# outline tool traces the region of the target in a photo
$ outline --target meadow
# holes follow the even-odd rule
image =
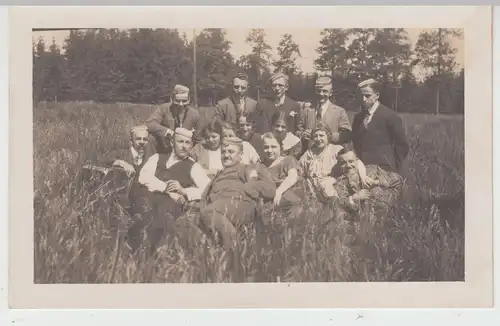
[[[133,257],[118,239],[130,220],[119,193],[102,189],[92,192],[78,188],[77,176],[83,164],[94,163],[111,148],[128,146],[128,132],[131,127],[144,121],[155,108],[149,105],[81,103],[40,103],[33,110],[34,210],[34,267],[35,283],[180,282],[253,282],[263,275],[270,281],[291,282],[396,281],[464,281],[464,215],[463,202],[448,216],[433,214],[429,200],[432,193],[453,195],[464,187],[464,116],[402,115],[410,145],[410,153],[404,169],[405,184],[401,207],[392,219],[383,226],[371,219],[350,223],[330,222],[325,228],[325,215],[318,211],[313,203],[306,203],[298,222],[288,228],[280,240],[260,251],[255,250],[257,234],[253,229],[245,230],[242,236],[242,249],[235,264],[228,264],[228,258],[222,249],[200,245],[194,252],[185,252],[174,238],[169,240],[156,257],[148,257],[143,249]],[[203,116],[210,116],[211,108],[203,108]]]

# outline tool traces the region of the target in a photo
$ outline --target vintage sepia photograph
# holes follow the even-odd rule
[[[33,31],[33,81],[35,216],[35,281],[42,283],[163,282],[253,282],[464,281],[464,100],[463,30],[446,28],[426,29],[380,28],[297,30],[205,28],[207,29],[70,29]]]
[[[471,62],[470,37],[464,25],[446,23],[415,27],[374,24],[365,26],[353,22],[352,26],[254,26],[174,25],[60,25],[31,26],[32,169],[33,195],[32,284],[166,284],[237,283],[266,284],[373,283],[466,283],[468,274],[465,262],[470,258],[468,228],[475,229],[466,213],[469,177],[476,186],[484,179],[466,173],[467,110],[480,110],[464,101],[469,87],[478,86],[465,80],[480,68]],[[491,115],[491,107],[483,106],[477,117]],[[483,130],[487,139],[491,121],[485,120]],[[492,191],[485,188],[482,196],[488,199]],[[477,150],[483,145],[467,143]],[[491,83],[485,74],[484,85]]]

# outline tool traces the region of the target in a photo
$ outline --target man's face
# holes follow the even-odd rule
[[[235,145],[223,145],[221,151],[221,153],[222,163],[224,167],[229,167],[234,165],[238,163],[242,160],[242,152],[239,146]]]
[[[276,136],[281,138],[282,139],[283,139],[287,131],[287,126],[285,122],[283,121],[276,121],[276,122],[273,127],[273,132]]]
[[[344,153],[345,154],[339,156],[339,164],[341,169],[343,173],[349,173],[357,171],[357,167],[356,162],[357,162],[357,158],[354,152],[352,151],[348,151],[350,152]]]
[[[265,138],[263,144],[263,148],[265,156],[265,158],[269,161],[273,161],[279,158],[281,153],[280,152],[280,146],[277,140],[269,138]]]
[[[189,100],[189,96],[185,94],[177,94],[174,96],[173,103],[174,105],[180,108],[184,108],[188,106],[190,101]]]
[[[220,147],[221,138],[219,134],[215,132],[209,132],[206,136],[205,140],[210,149],[215,150]]]
[[[247,140],[251,137],[252,133],[253,126],[252,123],[247,121],[246,117],[243,116],[239,118],[239,129],[240,137],[245,140]]]
[[[314,146],[317,148],[321,149],[325,148],[328,144],[328,138],[327,133],[321,130],[317,130],[313,135]]]
[[[317,87],[315,89],[315,93],[320,102],[321,103],[325,103],[331,97],[332,93],[332,87],[331,85],[327,85],[329,86]]]
[[[140,153],[144,152],[145,145],[146,146],[149,142],[149,134],[147,130],[138,130],[134,132],[133,132],[131,136],[131,140],[132,146],[134,149]]]
[[[193,142],[191,138],[183,135],[175,134],[173,143],[174,151],[178,158],[182,159],[188,156],[191,149],[193,145]]]
[[[375,93],[373,89],[369,86],[367,86],[360,89],[362,107],[366,109],[368,109],[372,107],[376,102],[379,98],[379,94]]]
[[[237,78],[236,77],[233,81],[233,91],[235,95],[235,97],[239,99],[245,95],[248,88],[248,81]]]
[[[288,89],[288,84],[285,78],[279,78],[272,81],[272,89],[276,97],[279,98],[283,96],[286,92]]]

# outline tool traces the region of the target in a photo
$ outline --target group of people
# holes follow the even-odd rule
[[[134,175],[129,197],[133,223],[128,232],[129,243],[134,249],[146,238],[154,251],[165,234],[173,232],[191,244],[204,235],[227,249],[233,248],[242,227],[251,225],[264,217],[261,210],[267,207],[289,219],[298,218],[305,201],[315,197],[318,204],[334,207],[338,218],[359,218],[365,203],[373,203],[382,219],[398,198],[403,183],[400,171],[409,149],[402,120],[396,113],[379,102],[380,83],[372,79],[362,81],[356,88],[361,101],[361,111],[355,115],[352,126],[344,109],[331,102],[333,87],[330,77],[318,77],[315,83],[316,104],[304,107],[288,96],[288,76],[278,73],[269,78],[274,99],[255,100],[247,96],[249,84],[246,74],[237,74],[233,80],[231,96],[218,102],[212,121],[203,123],[199,112],[190,106],[189,88],[179,85],[174,88],[172,102],[159,106],[145,122],[131,130],[129,159],[117,156],[111,164],[122,168]]]

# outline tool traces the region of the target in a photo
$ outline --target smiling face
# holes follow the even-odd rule
[[[242,150],[238,145],[228,144],[223,144],[223,145],[221,149],[221,155],[222,163],[224,167],[230,167],[234,165],[239,163],[242,159]]]
[[[320,103],[322,104],[329,100],[332,94],[332,86],[330,85],[325,85],[327,86],[320,87],[316,87],[315,89],[315,93]]]
[[[281,154],[280,145],[278,141],[274,138],[273,138],[268,137],[264,138],[263,143],[264,159],[268,162],[272,162],[279,158]]]
[[[273,126],[273,133],[278,137],[283,140],[287,132],[287,126],[286,122],[282,120],[279,120],[275,122]]]
[[[318,130],[314,132],[313,136],[314,146],[318,149],[324,149],[328,144],[328,136],[326,132],[322,130]]]
[[[221,139],[220,135],[216,132],[209,131],[205,136],[205,139],[206,143],[211,150],[215,150],[219,148],[221,143]]]
[[[240,137],[244,140],[248,140],[252,135],[253,126],[251,122],[248,122],[247,118],[245,116],[241,116],[238,121],[239,131]]]
[[[189,97],[188,95],[183,93],[184,94],[176,94],[173,99],[173,103],[176,107],[181,108],[186,108],[189,104],[190,102]]]
[[[232,138],[237,137],[236,132],[232,129],[226,128],[222,128],[222,137],[223,139],[228,138]]]
[[[343,174],[351,174],[351,173],[356,171],[357,163],[357,158],[354,152],[355,151],[349,151],[339,156],[338,162]]]

